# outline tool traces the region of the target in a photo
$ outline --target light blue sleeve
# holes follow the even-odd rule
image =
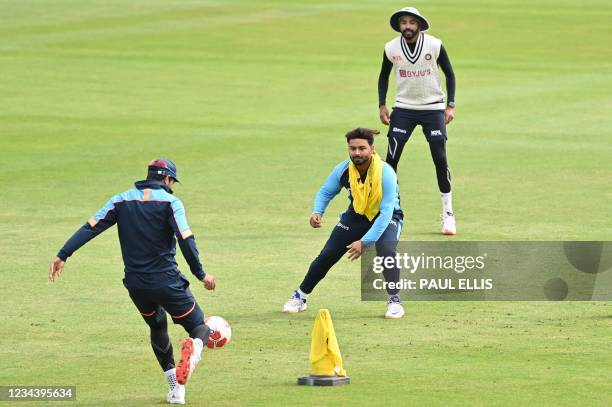
[[[122,201],[122,197],[118,194],[109,199],[107,203],[94,215],[90,218],[89,222],[92,227],[96,225],[100,221],[106,218],[115,209],[115,203]]]
[[[367,246],[376,243],[380,237],[384,232],[392,219],[397,193],[397,178],[393,169],[385,163],[383,163],[382,178],[382,186],[383,194],[380,205],[380,213],[371,227],[361,240]]]
[[[323,215],[329,203],[340,191],[342,187],[340,181],[343,172],[348,166],[348,160],[345,160],[336,166],[324,183],[316,195],[313,207],[313,213],[318,213]]]
[[[175,221],[177,230],[174,231],[182,235],[184,239],[185,238],[192,234],[188,225],[184,206],[178,198],[172,201],[171,205],[173,210],[173,217]]]

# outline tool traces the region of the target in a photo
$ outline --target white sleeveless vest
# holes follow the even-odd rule
[[[388,59],[393,63],[396,82],[396,100],[393,106],[401,108],[419,110],[445,110],[444,95],[441,86],[441,80],[437,62],[442,42],[437,38],[421,32],[413,52],[411,52],[406,41],[401,35],[385,44],[385,53]]]

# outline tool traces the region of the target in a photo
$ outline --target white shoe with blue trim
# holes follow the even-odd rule
[[[306,299],[301,298],[298,292],[296,291],[293,297],[284,304],[282,313],[297,313],[305,311],[307,308]]]

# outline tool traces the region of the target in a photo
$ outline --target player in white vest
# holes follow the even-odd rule
[[[378,83],[379,103],[379,113],[381,122],[389,127],[388,135],[389,143],[386,161],[397,171],[397,166],[405,144],[417,125],[421,125],[429,146],[436,170],[437,179],[442,201],[442,234],[449,235],[456,235],[456,224],[452,207],[451,178],[446,156],[446,127],[454,118],[455,79],[451,63],[441,40],[423,32],[430,28],[427,21],[416,8],[406,7],[394,13],[390,19],[391,27],[401,34],[385,45],[381,70]],[[395,72],[396,98],[391,116],[386,105],[386,97],[391,69]],[[445,103],[438,66],[442,69],[446,79],[446,88],[448,97]]]

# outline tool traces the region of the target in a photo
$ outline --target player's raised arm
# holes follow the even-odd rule
[[[117,197],[115,196],[108,201],[105,205],[80,228],[73,234],[60,250],[56,256],[51,260],[49,271],[49,281],[54,282],[59,276],[63,270],[66,260],[75,252],[89,241],[115,224],[117,220],[115,210],[115,202]]]

